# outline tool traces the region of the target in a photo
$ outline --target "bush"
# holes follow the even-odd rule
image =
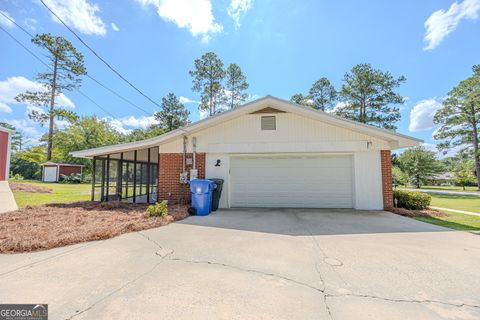
[[[10,174],[10,175],[9,179],[12,180],[24,180],[24,178],[21,174],[17,174],[19,173],[13,175],[11,171]]]
[[[78,173],[74,174],[72,174],[68,176],[66,175],[60,174],[60,178],[59,181],[60,183],[73,184],[78,184],[82,182],[82,175]]]
[[[148,214],[149,212],[149,216],[166,217],[168,214],[168,202],[169,201],[165,200],[161,202],[157,202],[156,204],[152,205],[150,205],[147,209]]]
[[[431,200],[431,196],[425,193],[408,191],[400,190],[394,190],[394,197],[397,207],[412,210],[422,210],[427,209],[430,204]]]

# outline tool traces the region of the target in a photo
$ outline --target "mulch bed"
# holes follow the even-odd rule
[[[169,206],[169,215],[165,217],[150,217],[146,211],[147,204],[130,204],[119,202],[100,203],[87,201],[67,204],[52,204],[40,206],[30,206],[11,212],[0,215],[0,253],[28,252],[42,250],[69,245],[82,242],[107,239],[125,233],[163,226],[175,221],[182,220],[188,216],[187,206]]]
[[[437,216],[437,217],[441,216],[445,216],[445,214],[439,211],[431,209],[419,210],[410,210],[402,208],[393,208],[392,212],[396,214],[397,214],[408,217],[422,217]]]
[[[26,183],[20,183],[10,182],[9,185],[12,191],[26,192],[35,193],[51,193],[52,189],[46,187],[38,186]]]

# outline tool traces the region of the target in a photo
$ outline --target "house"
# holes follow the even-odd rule
[[[0,181],[4,181],[8,180],[9,174],[11,150],[11,137],[14,131],[0,126]]]
[[[220,207],[291,207],[320,208],[391,209],[393,203],[390,150],[418,146],[421,140],[390,131],[348,120],[270,96],[257,100],[148,140],[73,152],[73,156],[93,159],[92,200],[108,201],[115,199],[132,202],[153,202],[164,199],[174,202],[187,202],[190,196],[187,178],[220,178],[225,180]]]
[[[59,182],[61,175],[69,176],[73,174],[83,174],[83,165],[74,164],[60,163],[51,162],[47,162],[42,164],[42,182]]]

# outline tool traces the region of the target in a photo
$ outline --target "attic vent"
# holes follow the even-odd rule
[[[261,130],[276,130],[276,117],[274,116],[262,116],[261,119]]]

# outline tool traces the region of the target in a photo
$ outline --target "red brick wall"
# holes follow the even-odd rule
[[[60,166],[59,173],[64,175],[69,176],[74,173],[81,173],[81,167],[75,166]]]
[[[182,165],[183,153],[161,153],[159,157],[159,170],[158,193],[158,200],[168,200],[174,204],[178,203],[183,198],[184,201],[190,202],[190,193],[188,185],[180,185],[180,174],[182,171]],[[199,179],[205,179],[205,153],[196,153],[196,161]],[[185,169],[189,172],[192,168],[192,165],[187,165]],[[186,157],[191,158],[193,157],[192,153],[187,153]]]
[[[6,132],[1,131],[3,132],[0,132],[0,181],[5,180],[7,180],[8,174],[6,171],[8,155],[9,151],[8,148],[9,134]]]
[[[389,211],[393,209],[393,203],[392,177],[391,154],[390,150],[381,150],[381,164],[382,180],[383,200],[384,210]]]

